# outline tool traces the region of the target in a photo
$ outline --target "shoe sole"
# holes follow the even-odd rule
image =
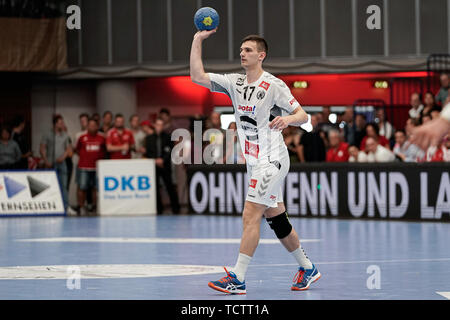
[[[213,289],[227,294],[236,295],[241,295],[246,294],[246,290],[239,290],[239,292],[231,292],[227,290],[221,288],[214,285],[214,284],[210,282],[209,281],[208,286]]]
[[[302,288],[300,288],[293,286],[291,288],[292,291],[303,291],[308,289],[312,283],[313,283],[320,279],[321,275],[319,271],[318,274],[312,278],[310,282],[308,283],[306,287]]]

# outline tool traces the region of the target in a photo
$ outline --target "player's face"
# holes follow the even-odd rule
[[[257,45],[258,44],[254,41],[247,41],[243,43],[242,44],[240,48],[241,66],[245,69],[250,68],[257,65],[263,61],[265,56],[265,52],[258,52]]]

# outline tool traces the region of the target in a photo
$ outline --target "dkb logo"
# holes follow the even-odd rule
[[[144,191],[150,189],[151,185],[150,182],[150,178],[147,176],[123,176],[119,177],[107,176],[104,179],[104,191],[114,191],[118,190],[125,191]]]

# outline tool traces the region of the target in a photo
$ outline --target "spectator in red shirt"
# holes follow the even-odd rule
[[[342,141],[339,131],[333,129],[329,131],[328,136],[329,145],[330,147],[326,155],[326,162],[347,162],[349,158],[349,154],[348,150],[349,146],[348,144]]]
[[[134,147],[135,143],[133,133],[129,130],[124,127],[124,118],[122,114],[117,114],[115,118],[114,127],[108,131],[106,141],[107,150],[110,154],[110,159],[131,159],[131,151]]]
[[[97,185],[96,168],[96,161],[105,157],[105,139],[103,135],[98,132],[98,123],[93,119],[89,119],[87,130],[87,132],[81,135],[77,141],[76,150],[79,156],[77,180],[78,187],[77,192],[77,197],[79,209],[77,211],[78,214],[86,214],[85,203],[86,202],[87,190],[91,190],[92,194],[93,210],[95,210],[96,204]]]
[[[366,142],[369,137],[374,138],[377,142],[380,145],[388,149],[390,149],[389,142],[384,136],[380,135],[379,134],[379,128],[377,124],[375,123],[370,123],[366,125],[366,135],[361,142],[360,146],[360,150],[364,151],[368,151],[366,149]]]

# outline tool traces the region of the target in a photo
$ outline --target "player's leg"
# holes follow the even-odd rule
[[[269,208],[265,211],[264,215],[267,221],[276,234],[280,241],[290,254],[291,253],[300,265],[307,269],[311,269],[312,264],[308,257],[306,256],[302,247],[301,246],[298,235],[296,231],[289,221],[285,207],[283,202],[278,202],[278,208]]]
[[[253,255],[258,245],[260,236],[260,225],[263,214],[267,207],[268,206],[262,204],[246,201],[244,205],[243,215],[242,219],[243,223],[243,228],[238,258],[232,272],[230,272],[225,268],[227,276],[217,281],[212,281],[208,283],[209,287],[222,292],[232,294],[246,294],[245,280],[245,276]]]
[[[291,288],[293,290],[301,291],[309,288],[309,286],[320,278],[321,274],[305,254],[304,250],[301,246],[298,235],[290,222],[283,202],[281,202],[282,198],[281,188],[278,197],[278,206],[275,208],[269,208],[265,211],[264,215],[271,228],[272,228],[282,244],[295,259],[299,265],[298,271],[294,278],[294,282]]]

